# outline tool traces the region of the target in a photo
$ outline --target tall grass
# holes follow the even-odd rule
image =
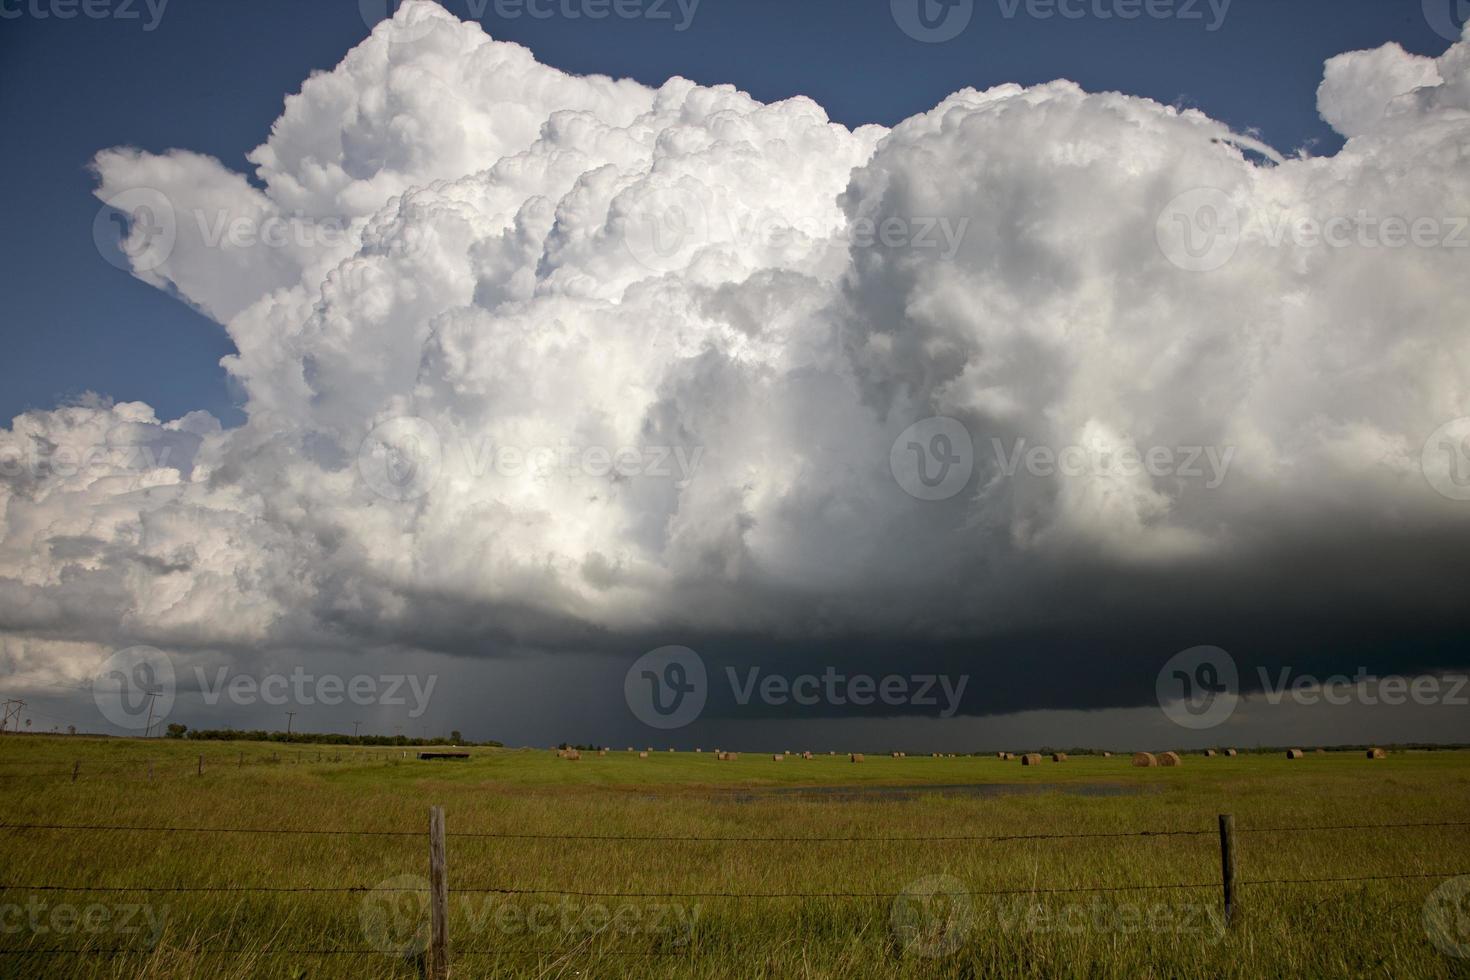
[[[409,836],[299,835],[1,829],[0,975],[75,977],[416,977],[422,894],[373,890],[384,882],[415,890],[427,871],[427,806],[447,808],[450,889],[513,888],[628,893],[629,898],[451,891],[450,930],[457,976],[831,977],[965,977],[1470,976],[1470,962],[1445,955],[1431,942],[1422,918],[1426,898],[1443,878],[1244,886],[1236,927],[1222,929],[1216,813],[1236,814],[1244,879],[1265,880],[1470,871],[1469,827],[1257,833],[1263,827],[1470,820],[1470,752],[1406,753],[1370,763],[1360,755],[1187,759],[1180,769],[1133,770],[1126,759],[1087,758],[1029,768],[988,758],[782,761],[752,754],[730,763],[687,753],[557,759],[551,752],[476,749],[468,762],[420,762],[402,750],[16,736],[0,738],[0,784],[7,823],[409,831]],[[17,886],[21,885],[359,887],[357,892],[53,892]],[[1202,835],[947,841],[814,841],[810,837],[944,837],[1141,832],[1197,829]],[[472,833],[693,837],[688,841],[517,839],[463,836]],[[773,792],[800,786],[913,787],[907,794]],[[884,896],[910,891],[915,897],[643,897],[675,893]],[[1000,795],[921,792],[923,785],[1000,785]],[[134,949],[123,957],[46,951]]]

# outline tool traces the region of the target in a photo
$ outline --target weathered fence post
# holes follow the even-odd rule
[[[72,772],[72,782],[76,781],[78,777],[80,764],[79,761],[74,761],[74,764]]]
[[[203,756],[201,753],[198,757],[198,763],[197,774],[202,776],[203,772]]]
[[[1238,910],[1236,896],[1236,879],[1237,857],[1234,818],[1232,814],[1220,814],[1219,821],[1225,923],[1227,927],[1233,926]]]
[[[445,824],[444,811],[441,806],[432,806],[430,810],[429,869],[430,893],[430,912],[429,975],[432,980],[446,980],[449,970],[448,947],[448,896],[445,839]]]

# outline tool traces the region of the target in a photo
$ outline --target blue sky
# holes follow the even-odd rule
[[[331,68],[368,31],[356,0],[259,0],[246,4],[172,0],[156,20],[144,3],[101,3],[104,19],[38,17],[52,0],[4,0],[0,32],[0,204],[10,229],[0,242],[6,277],[6,314],[0,322],[7,357],[0,364],[0,417],[49,406],[88,389],[121,400],[147,400],[164,418],[203,408],[231,423],[241,417],[218,360],[232,349],[222,328],[107,263],[94,248],[91,231],[97,208],[86,163],[98,149],[126,143],[156,152],[179,146],[215,155],[232,168],[248,170],[243,155],[263,140],[283,101],[311,71]],[[1397,41],[1413,53],[1439,54],[1446,45],[1416,0],[1235,0],[1218,31],[1205,29],[1213,16],[1202,2],[1203,20],[1118,20],[1006,17],[1000,0],[977,0],[970,25],[954,40],[920,44],[899,30],[886,0],[702,0],[685,31],[671,21],[504,18],[490,4],[481,22],[493,36],[526,44],[542,62],[576,73],[600,72],[655,84],[676,73],[703,83],[731,82],[765,102],[796,94],[811,96],[843,124],[894,123],[962,87],[1071,78],[1091,90],[1114,89],[1199,108],[1239,129],[1253,128],[1283,152],[1303,146],[1330,153],[1339,143],[1316,114],[1315,93],[1324,59],[1339,52]],[[450,11],[468,17],[468,0],[449,0]]]

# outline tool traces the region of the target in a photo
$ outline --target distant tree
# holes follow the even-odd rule
[[[166,729],[166,737],[171,738],[183,738],[188,729],[186,725],[177,723],[169,723]]]
[[[462,741],[462,736],[460,730],[453,730],[450,734],[451,742],[458,743]]]
[[[74,735],[78,732],[75,725],[67,725],[67,731],[69,735]]]

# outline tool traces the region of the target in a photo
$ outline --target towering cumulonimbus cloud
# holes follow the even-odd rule
[[[247,422],[229,431],[199,413],[164,423],[145,405],[94,400],[16,418],[0,455],[0,611],[8,667],[25,674],[76,673],[84,651],[143,641],[178,651],[359,646],[489,653],[514,645],[583,649],[650,635],[985,637],[1034,629],[1103,606],[1145,611],[1153,605],[1267,595],[1313,574],[1333,576],[1357,604],[1420,620],[1451,614],[1440,582],[1448,557],[1383,544],[1464,534],[1470,505],[1425,479],[1430,434],[1470,412],[1470,239],[1455,217],[1470,214],[1470,42],[1429,60],[1390,46],[1329,61],[1318,105],[1347,143],[1334,157],[1281,157],[1199,113],[1065,83],[962,91],[894,128],[844,128],[804,97],[766,106],[737,90],[672,79],[660,87],[562,73],[427,2],[406,2],[333,70],[308,79],[251,158],[260,186],[208,156],[111,148],[95,158],[100,200],[152,204],[126,243],[136,275],[205,311],[230,333]],[[911,425],[952,418],[970,441],[965,482],[942,496],[900,474]],[[1346,217],[1359,236],[1366,217],[1435,220],[1433,242],[1321,244],[1299,232]],[[1061,474],[1020,462],[1036,447],[1088,461]],[[1150,448],[1174,453],[1164,473],[1115,463]],[[1384,562],[1378,570],[1342,560],[1344,535]],[[921,426],[918,447],[947,452],[958,444]]]

